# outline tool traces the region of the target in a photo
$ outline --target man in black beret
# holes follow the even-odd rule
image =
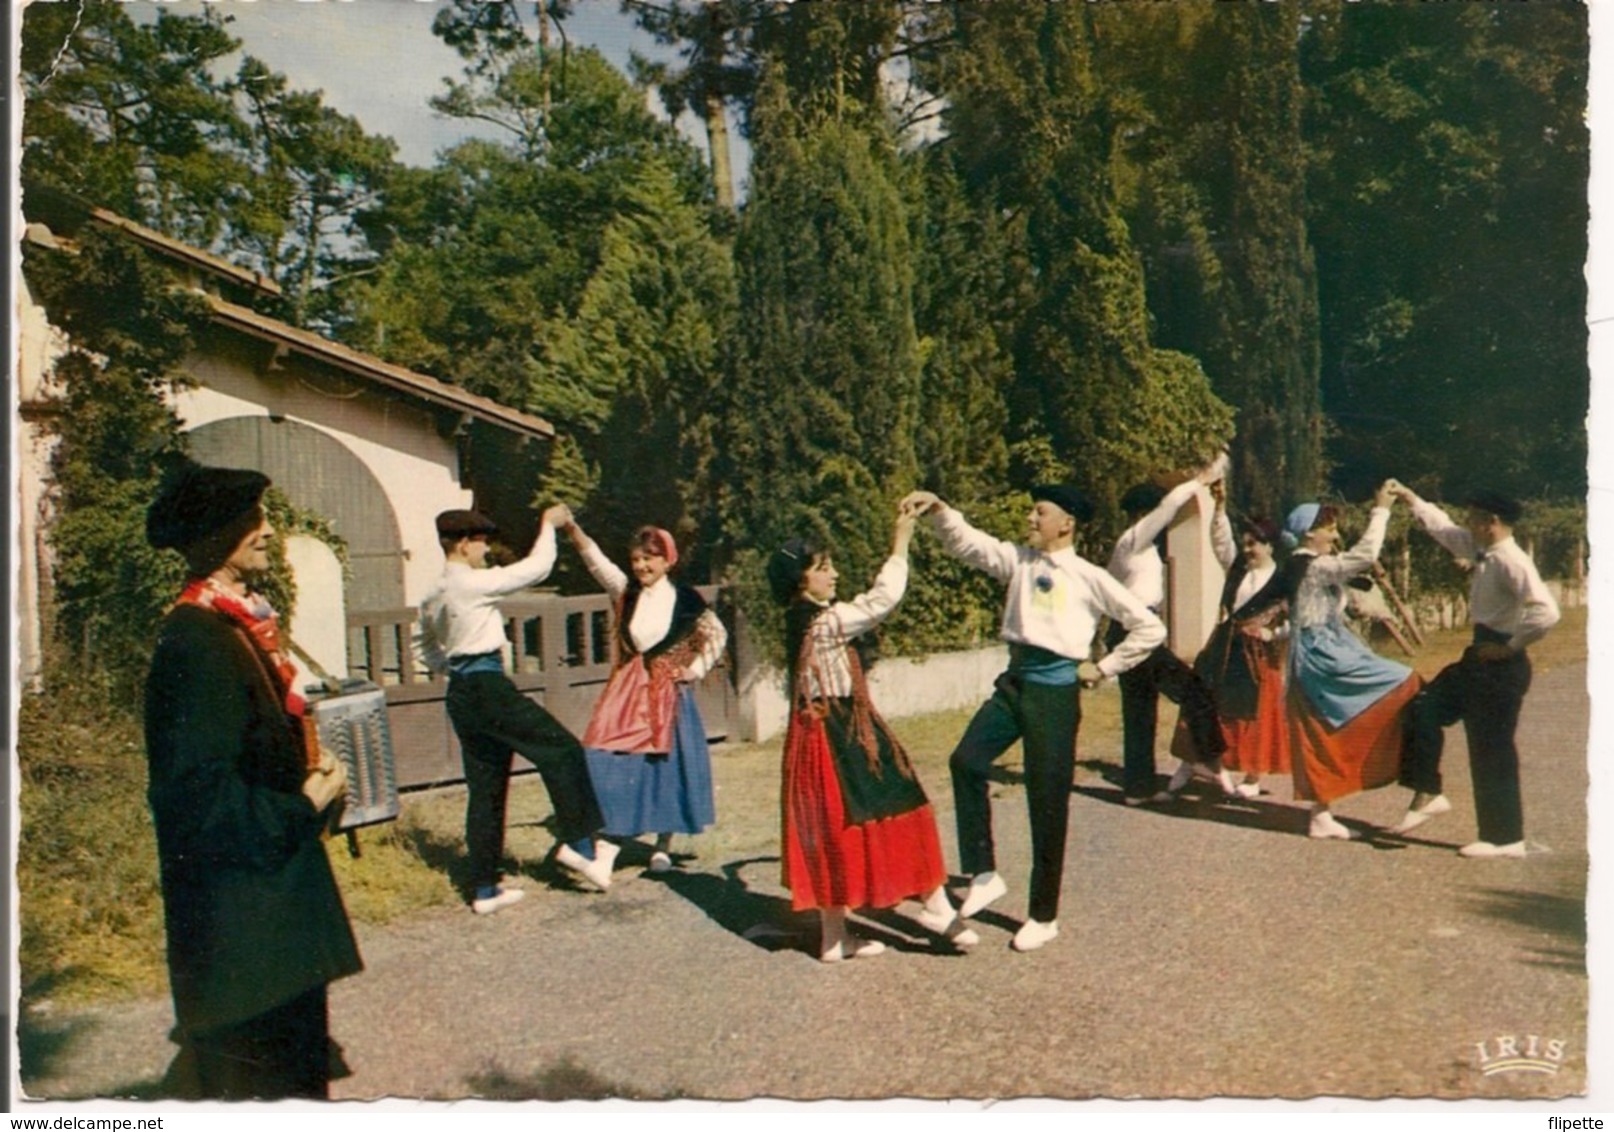
[[[1225,794],[1234,795],[1237,789],[1220,761],[1226,746],[1212,690],[1192,668],[1162,643],[1141,663],[1129,669],[1120,678],[1123,726],[1123,794],[1126,805],[1168,801],[1184,788],[1196,771],[1218,782]],[[1141,483],[1124,493],[1121,502],[1130,524],[1118,539],[1108,565],[1109,572],[1157,616],[1166,601],[1165,534],[1182,508],[1195,496],[1201,486],[1221,481],[1223,462],[1219,460],[1168,492],[1153,483]],[[1162,694],[1177,705],[1190,739],[1193,758],[1181,761],[1164,792],[1157,792],[1155,753],[1159,699]],[[1126,633],[1122,625],[1113,623],[1105,643],[1112,648]]]
[[[1033,859],[1027,920],[1011,942],[1017,951],[1032,951],[1055,939],[1080,710],[1080,691],[1139,663],[1166,638],[1163,624],[1107,572],[1077,556],[1073,547],[1077,524],[1092,520],[1093,505],[1074,484],[1047,484],[1032,488],[1026,545],[996,539],[974,528],[931,492],[911,492],[902,507],[929,515],[946,551],[1007,584],[1001,636],[1009,644],[1010,668],[997,679],[995,693],[976,713],[950,759],[962,870],[973,878],[959,911],[962,918],[975,915],[1008,891],[996,870],[988,787],[989,768],[1017,740],[1022,740]],[[1106,615],[1125,627],[1125,634],[1103,661],[1089,660],[1098,621]]]
[[[488,915],[523,899],[523,890],[502,884],[499,869],[504,845],[508,783],[514,755],[519,753],[537,768],[553,803],[559,843],[555,859],[602,891],[609,888],[618,845],[596,835],[604,825],[581,744],[551,713],[522,694],[506,674],[503,657],[506,636],[498,599],[535,585],[548,576],[556,561],[556,530],[571,523],[570,508],[557,503],[544,511],[532,550],[523,560],[504,567],[488,567],[489,536],[497,530],[490,519],[478,511],[452,510],[441,513],[435,522],[445,558],[444,575],[420,606],[418,646],[428,667],[449,676],[445,705],[460,745],[467,790],[466,835],[473,913]]]
[[[164,1087],[192,1098],[236,1099],[327,1096],[333,1058],[328,1026],[327,984],[363,967],[321,838],[327,808],[346,791],[346,768],[322,751],[308,751],[293,674],[275,612],[250,586],[269,566],[270,527],[259,500],[270,481],[257,471],[185,465],[147,510],[147,534],[153,547],[178,549],[190,568],[186,586],[161,626],[146,689],[145,710],[150,802],[156,828],[167,933],[167,954],[180,1049]]]
[[[1452,808],[1442,792],[1440,768],[1444,728],[1462,720],[1467,738],[1479,839],[1458,851],[1466,858],[1517,858],[1526,856],[1516,732],[1519,713],[1532,676],[1526,648],[1543,636],[1560,619],[1559,607],[1543,582],[1532,559],[1513,538],[1513,528],[1523,512],[1519,502],[1489,489],[1468,496],[1465,523],[1459,526],[1443,509],[1420,498],[1412,489],[1391,480],[1394,492],[1409,503],[1413,515],[1428,533],[1455,556],[1473,563],[1469,604],[1475,639],[1459,661],[1446,667],[1414,700],[1408,719],[1408,743],[1399,782],[1414,791],[1408,812],[1394,832],[1406,833]]]

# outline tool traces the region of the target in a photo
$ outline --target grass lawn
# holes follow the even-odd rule
[[[21,821],[18,869],[22,993],[25,1007],[51,1000],[67,1004],[148,996],[167,992],[155,845],[145,798],[145,762],[138,721],[89,688],[68,688],[50,697],[24,697],[20,722]],[[359,831],[363,856],[351,860],[341,839],[331,840],[329,853],[354,920],[375,925],[462,899],[457,884],[462,856],[463,791],[456,788],[409,794],[398,822]],[[719,824],[704,834],[675,842],[675,852],[694,852],[702,869],[778,853],[780,740],[757,744],[724,744],[713,752]],[[892,720],[929,792],[949,810],[946,759],[971,713],[957,711]],[[548,798],[535,774],[521,775],[511,792],[507,848],[514,868],[525,873],[545,872],[541,864],[553,847]],[[1084,697],[1079,757],[1087,774],[1119,767],[1119,698],[1113,685]],[[1531,652],[1538,672],[1586,659],[1586,610],[1566,610],[1563,623]],[[1456,658],[1469,638],[1465,631],[1429,633],[1427,644],[1410,663],[1428,677]],[[623,851],[623,865],[645,864],[649,843]],[[1162,769],[1169,768],[1170,706],[1161,729]],[[1383,643],[1388,654],[1403,659],[1393,642]],[[1004,763],[1015,766],[1018,751],[1011,751]]]

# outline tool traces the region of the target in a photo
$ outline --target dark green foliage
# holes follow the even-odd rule
[[[1587,10],[1584,4],[1547,2],[1524,5],[1318,5],[1301,45],[1304,76],[1314,93],[1307,120],[1311,222],[1321,279],[1324,400],[1335,428],[1328,447],[1335,461],[1360,474],[1393,474],[1457,493],[1485,484],[1525,497],[1575,498],[1585,490],[1586,330],[1584,322],[1588,147],[1585,113],[1588,63]]]
[[[1124,487],[1144,476],[1197,466],[1229,435],[1229,411],[1215,398],[1193,359],[1159,351],[1151,344],[1142,265],[1117,205],[1112,182],[1112,132],[1121,114],[1094,65],[1096,42],[1091,5],[949,5],[936,5],[924,18],[924,39],[934,45],[915,57],[919,77],[946,98],[947,151],[971,201],[999,226],[995,241],[1007,259],[999,272],[1007,286],[999,333],[1012,349],[1013,379],[1007,391],[1008,432],[1017,464],[1032,478],[1074,479],[1094,492],[1108,520],[1115,518],[1114,501]]]
[[[719,437],[724,537],[749,568],[791,536],[811,536],[833,545],[850,586],[873,576],[886,551],[896,501],[916,483],[915,435],[920,369],[912,306],[912,253],[895,152],[878,119],[864,112],[839,117],[795,110],[781,81],[767,76],[753,122],[752,198],[740,224],[735,250],[740,305],[738,355]]]
[[[199,298],[170,289],[168,277],[131,245],[112,234],[88,230],[78,256],[31,250],[25,266],[29,285],[54,322],[70,335],[74,349],[57,363],[56,374],[64,395],[53,474],[59,517],[49,532],[55,556],[55,609],[58,631],[78,663],[91,662],[105,669],[124,691],[143,679],[157,614],[176,594],[183,571],[174,555],[152,550],[145,541],[144,512],[154,494],[164,466],[178,457],[182,447],[176,419],[162,401],[163,385],[172,378],[206,312]]]
[[[1156,341],[1199,358],[1217,394],[1238,409],[1231,494],[1254,512],[1270,514],[1319,488],[1321,444],[1317,280],[1306,225],[1306,183],[1301,124],[1302,96],[1298,63],[1301,7],[1289,4],[1184,3],[1134,11],[1101,9],[1104,84],[1127,110],[1115,163],[1128,221],[1144,254]]]

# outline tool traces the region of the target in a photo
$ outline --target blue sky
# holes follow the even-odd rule
[[[242,41],[242,49],[287,76],[293,88],[324,91],[326,104],[361,121],[367,132],[391,137],[399,146],[399,159],[411,165],[430,166],[439,150],[477,132],[474,124],[445,119],[431,111],[427,99],[443,90],[443,79],[460,75],[461,59],[430,32],[432,19],[448,0],[128,0],[135,19],[153,19],[159,8],[175,14],[192,14],[211,7],[230,17],[229,32]],[[625,70],[632,49],[650,57],[665,52],[621,13],[617,0],[577,0],[564,28],[572,43],[597,46],[613,64]],[[692,139],[704,146],[704,134],[689,121],[679,123]],[[520,11],[531,20],[532,0],[520,0]],[[661,113],[660,99],[651,99],[652,108]]]

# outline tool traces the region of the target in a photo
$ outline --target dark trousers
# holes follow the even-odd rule
[[[1043,923],[1057,919],[1080,713],[1079,687],[1021,683],[1009,673],[998,680],[998,690],[976,713],[950,759],[962,870],[970,876],[996,869],[988,791],[990,766],[1018,739],[1022,740],[1033,859],[1030,886],[1029,916]]]
[[[1220,756],[1226,747],[1213,692],[1202,678],[1163,644],[1152,651],[1144,661],[1119,676],[1123,726],[1123,789],[1129,797],[1150,797],[1157,791],[1155,753],[1158,719],[1158,701],[1161,694],[1178,706],[1197,754],[1196,761],[1207,762]],[[1124,627],[1112,624],[1106,643],[1112,648],[1125,636]]]
[[[233,1026],[185,1037],[164,1083],[164,1093],[188,1099],[238,1100],[296,1098],[327,1099],[331,1074],[331,1054],[328,1025],[327,987],[323,984],[278,1007]]]
[[[1524,837],[1518,751],[1515,740],[1518,716],[1533,673],[1527,656],[1522,652],[1500,661],[1477,660],[1470,650],[1457,662],[1448,666],[1414,698],[1407,720],[1407,737],[1399,783],[1416,791],[1435,795],[1442,791],[1441,761],[1445,728],[1462,720],[1467,740],[1479,839],[1498,845],[1517,843]]]
[[[490,672],[451,677],[446,699],[449,716],[460,742],[467,789],[466,837],[472,889],[497,885],[503,851],[508,783],[513,755],[519,753],[536,767],[549,794],[554,810],[557,836],[563,844],[591,836],[604,825],[580,742],[547,711],[520,693],[505,674]]]

